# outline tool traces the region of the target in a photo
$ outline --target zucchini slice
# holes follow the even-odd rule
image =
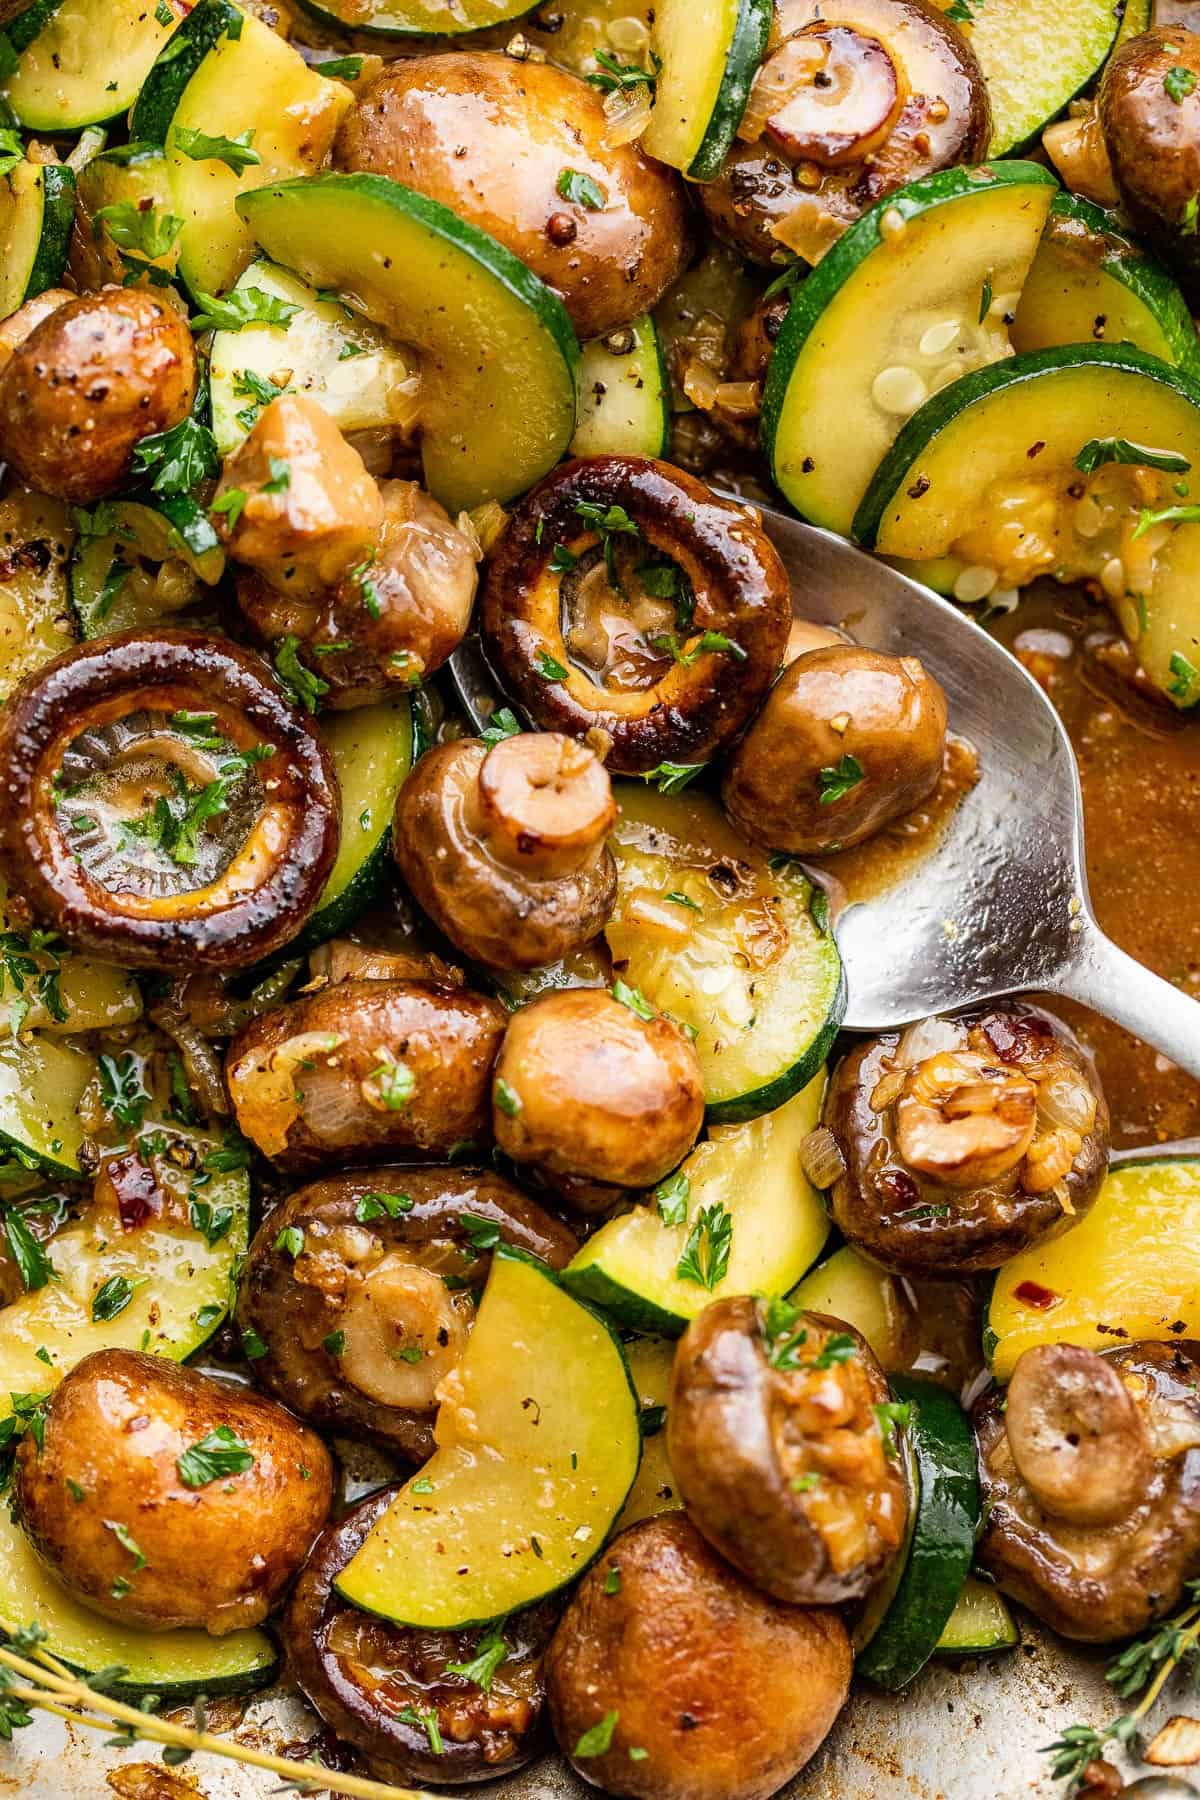
[[[531,11],[532,0],[300,0],[303,10],[324,23],[359,34],[389,37],[454,35],[508,23]]]
[[[823,1073],[780,1108],[746,1124],[716,1128],[661,1188],[662,1206],[652,1197],[602,1225],[586,1242],[561,1277],[565,1286],[627,1328],[675,1337],[709,1304],[731,1294],[787,1292],[821,1252],[831,1227],[823,1202],[802,1173],[800,1146],[819,1121],[825,1083]],[[677,1273],[687,1247],[710,1240],[699,1221],[713,1207],[732,1222],[727,1273],[711,1288]],[[675,1208],[684,1214],[676,1224],[663,1221]]]
[[[936,1646],[935,1654],[942,1656],[985,1656],[1016,1647],[1020,1641],[1019,1631],[1005,1599],[995,1587],[969,1575]]]
[[[847,1321],[863,1335],[885,1372],[902,1366],[903,1303],[897,1292],[898,1278],[860,1255],[852,1246],[844,1245],[810,1271],[788,1297],[798,1309],[826,1314]]]
[[[670,388],[657,329],[651,315],[637,317],[624,331],[583,344],[578,371],[578,421],[570,449],[571,455],[587,457],[610,454],[655,458],[665,455],[671,431]]]
[[[1020,585],[1042,573],[1101,583],[1149,678],[1182,710],[1200,702],[1200,525],[1189,521],[1152,524],[1141,515],[1177,506],[1200,477],[1200,386],[1185,373],[1133,349],[1095,344],[1032,352],[971,375],[926,403],[904,428],[871,483],[853,524],[856,537],[886,556],[917,562],[955,554],[969,567],[998,570],[1000,587]],[[1130,469],[1106,462],[1085,476],[1076,464],[1086,448],[1111,444],[1148,457]],[[1087,512],[1085,531],[1076,530],[1082,506]]]
[[[213,335],[210,364],[213,428],[221,454],[226,457],[240,444],[262,410],[263,394],[273,397],[272,390],[302,393],[317,401],[343,432],[398,425],[414,413],[413,396],[419,381],[418,371],[399,349],[337,299],[323,298],[286,270],[260,260],[245,269],[233,291],[256,289],[300,309],[285,325],[253,324],[236,331],[220,330]]]
[[[639,1405],[619,1343],[602,1319],[567,1293],[547,1266],[502,1244],[497,1249],[468,1347],[437,1420],[437,1451],[421,1470],[418,1492],[409,1481],[335,1582],[344,1599],[366,1611],[418,1628],[453,1630],[490,1621],[531,1604],[576,1580],[600,1552],[637,1475],[641,1451]]]
[[[8,906],[8,886],[0,876],[0,1030],[16,1041],[18,1034],[43,1033],[52,1038],[96,1030],[112,1030],[135,1023],[141,1017],[143,1009],[140,989],[132,972],[62,947],[35,950],[30,936],[21,931]]]
[[[966,0],[954,12],[983,69],[993,113],[992,157],[1001,157],[1032,144],[1039,134],[1097,74],[1113,47],[1122,9],[1110,0]],[[943,11],[949,10],[951,0],[937,0]]]
[[[146,628],[162,622],[194,601],[194,584],[183,571],[205,585],[215,585],[223,574],[226,558],[207,514],[193,501],[184,496],[161,500],[157,507],[126,501],[104,504],[87,517],[100,532],[81,531],[73,551],[69,577],[71,607],[82,639],[92,639],[135,627]],[[176,565],[175,579],[165,566]]]
[[[75,178],[70,168],[56,163],[36,164],[21,160],[0,182],[0,316],[9,317],[23,302],[59,284],[66,265],[75,210]]]
[[[29,130],[52,133],[76,130],[117,117],[131,107],[149,70],[186,11],[179,0],[36,0],[7,25],[5,34],[19,61],[1,90],[19,124]]]
[[[924,401],[975,369],[1000,361],[1011,353],[1007,324],[1034,258],[1057,182],[1046,169],[1030,163],[1014,162],[944,170],[914,182],[872,208],[846,232],[798,288],[772,354],[764,396],[762,431],[775,482],[799,512],[816,524],[847,533],[874,470],[903,425]]]
[[[168,159],[173,212],[184,220],[179,239],[179,273],[193,295],[225,293],[254,257],[254,241],[233,203],[241,192],[274,180],[316,172],[326,160],[341,119],[353,100],[350,87],[311,70],[296,50],[252,14],[242,12],[225,0],[199,0],[148,74],[133,111],[130,128],[133,138],[164,146]],[[181,134],[193,131],[234,138],[251,130],[251,147],[259,160],[238,174],[218,159],[195,160],[181,148]]]
[[[1144,1159],[1121,1160],[1112,1166],[1096,1201],[1084,1219],[1065,1234],[1026,1251],[1002,1267],[995,1277],[985,1321],[985,1348],[997,1379],[1007,1382],[1020,1355],[1035,1344],[1066,1342],[1102,1350],[1124,1341],[1162,1341],[1200,1337],[1200,1269],[1194,1249],[1200,1238],[1200,1155],[1147,1153]]]
[[[910,1530],[907,1544],[897,1555],[898,1576],[881,1612],[869,1603],[857,1639],[856,1671],[891,1692],[903,1688],[919,1673],[936,1649],[958,1601],[972,1562],[980,1505],[974,1439],[970,1425],[956,1399],[944,1389],[914,1378],[895,1376],[890,1383],[896,1399],[911,1408],[903,1433],[911,1458]]]
[[[673,1338],[638,1338],[625,1345],[626,1358],[641,1408],[642,1454],[638,1474],[613,1534],[641,1520],[683,1508],[667,1455],[665,1418],[675,1351]]]
[[[339,851],[314,914],[302,934],[286,947],[286,959],[299,955],[343,931],[371,900],[388,868],[392,818],[398,793],[412,765],[411,713],[408,699],[402,698],[323,717],[317,730],[333,756],[341,794],[342,830]]]
[[[700,182],[716,179],[742,120],[753,80],[766,52],[772,17],[772,0],[656,0],[652,38],[653,49],[661,64],[650,122],[642,139],[643,148],[652,156]]]
[[[691,1031],[704,1076],[709,1123],[739,1123],[773,1110],[812,1081],[822,1067],[845,1010],[845,985],[840,957],[828,924],[824,895],[811,884],[798,864],[753,850],[731,829],[715,799],[692,789],[671,796],[634,783],[621,783],[620,816],[611,841],[620,873],[617,902],[605,934],[619,975],[657,1008]]]
[[[421,445],[426,484],[452,515],[490,500],[504,501],[529,488],[561,458],[575,429],[578,344],[563,305],[511,252],[443,206],[380,175],[327,173],[313,178],[259,188],[240,197],[237,209],[269,256],[302,276],[313,288],[334,290],[394,337],[417,345],[422,354]]]
[[[48,1174],[69,1177],[80,1175],[79,1152],[85,1133],[77,1111],[85,1090],[96,1077],[96,1059],[67,1039],[58,1039],[32,1031],[25,1040],[0,1034],[0,1155],[16,1153],[25,1161],[33,1157]]]
[[[97,227],[95,216],[107,207],[129,205],[143,212],[155,213],[163,221],[173,212],[167,157],[160,146],[134,142],[104,150],[86,163],[76,178],[79,206],[79,232],[74,245],[73,267],[89,285],[101,285],[106,280],[120,281],[126,272],[118,246],[113,242],[103,219]],[[179,243],[175,238],[160,256],[144,259],[174,279],[178,267]],[[95,273],[92,269],[93,251],[101,266]]]
[[[1169,273],[1130,239],[1113,217],[1086,200],[1065,191],[1054,196],[1045,232],[1022,293],[1010,336],[1017,352],[1092,341],[1131,345],[1195,375],[1200,373],[1200,342],[1185,300]]]
[[[75,642],[68,599],[67,564],[74,533],[69,509],[60,501],[18,487],[0,499],[0,702],[5,701],[19,681]]]

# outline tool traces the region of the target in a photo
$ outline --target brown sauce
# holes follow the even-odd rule
[[[922,806],[883,829],[862,845],[833,855],[810,859],[828,892],[834,917],[851,904],[869,901],[917,871],[920,863],[935,850],[960,802],[979,779],[976,752],[964,739],[949,738],[942,773],[934,793]]]

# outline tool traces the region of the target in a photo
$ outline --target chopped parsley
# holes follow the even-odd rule
[[[415,1202],[405,1193],[371,1192],[360,1197],[355,1206],[355,1217],[360,1222],[366,1222],[383,1217],[398,1218],[413,1211]]]
[[[881,1433],[885,1454],[894,1460],[898,1455],[897,1431],[909,1425],[913,1409],[912,1402],[887,1401],[875,1404],[872,1409]]]
[[[690,1179],[677,1169],[654,1189],[654,1198],[658,1213],[664,1225],[674,1228],[685,1223],[690,1195]]]
[[[515,1117],[522,1111],[522,1101],[513,1087],[502,1077],[498,1077],[494,1084],[494,1101],[498,1109],[507,1117]]]
[[[305,1233],[300,1227],[290,1226],[281,1229],[274,1241],[273,1248],[276,1252],[283,1252],[290,1256],[293,1260],[303,1253],[305,1246]]]
[[[117,1058],[102,1053],[98,1059],[101,1100],[106,1110],[116,1122],[131,1131],[140,1130],[151,1097],[143,1084],[141,1062],[128,1052]]]
[[[116,1317],[130,1305],[136,1287],[143,1285],[146,1277],[134,1282],[123,1275],[116,1275],[107,1279],[96,1292],[92,1300],[91,1315],[93,1322],[107,1322]]]
[[[249,1447],[230,1427],[222,1425],[217,1427],[182,1453],[176,1464],[180,1480],[189,1488],[199,1488],[223,1477],[246,1472],[254,1467],[256,1459]]]
[[[415,1078],[405,1065],[395,1060],[379,1064],[371,1073],[368,1079],[374,1083],[380,1100],[388,1111],[398,1111],[408,1104],[415,1090]]]
[[[136,1574],[148,1566],[147,1558],[138,1545],[127,1527],[119,1522],[105,1519],[104,1525],[114,1536],[121,1547],[134,1557],[134,1563],[132,1573]]]
[[[479,1687],[486,1694],[490,1692],[496,1672],[506,1659],[509,1652],[500,1627],[494,1627],[477,1644],[474,1658],[460,1663],[446,1663],[446,1673],[457,1675]],[[426,1483],[423,1491],[432,1491],[432,1483]],[[413,1491],[417,1491],[418,1484],[414,1484]]]
[[[231,534],[235,529],[247,502],[248,495],[245,489],[238,487],[230,487],[212,503],[211,512],[225,517],[227,528]]]
[[[553,682],[565,681],[568,676],[568,669],[547,651],[541,648],[533,659],[536,672],[542,679]]]
[[[261,163],[261,157],[251,146],[256,132],[252,127],[232,138],[221,135],[210,135],[198,129],[178,126],[174,130],[173,146],[193,161],[219,161],[238,176],[247,168]]]
[[[34,1237],[25,1220],[18,1211],[6,1210],[4,1214],[3,1229],[8,1251],[17,1268],[25,1291],[35,1291],[43,1287],[52,1279],[54,1271],[38,1240]]]
[[[586,76],[587,81],[606,95],[616,91],[627,91],[643,85],[653,92],[662,67],[661,57],[651,51],[651,66],[649,70],[639,65],[623,63],[606,51],[597,49],[594,53],[595,60],[600,67]]]
[[[299,659],[300,639],[289,634],[276,645],[274,668],[293,698],[309,714],[316,713],[321,696],[329,691],[329,684],[307,668]]]
[[[481,739],[490,748],[510,737],[521,734],[521,725],[511,710],[507,708],[500,708],[492,714],[487,725],[481,733]]]
[[[346,1335],[343,1330],[338,1329],[330,1332],[322,1341],[324,1349],[331,1355],[335,1357],[340,1357],[345,1349]]]
[[[836,765],[824,767],[819,772],[819,804],[831,805],[844,797],[865,779],[865,769],[855,756],[844,754]]]
[[[496,1223],[468,1213],[459,1213],[459,1222],[473,1248],[477,1251],[493,1250],[501,1240],[500,1226]]]
[[[619,1719],[619,1712],[615,1710],[606,1713],[603,1719],[583,1733],[578,1740],[573,1753],[576,1758],[585,1759],[606,1754],[611,1747],[616,1726]]]
[[[234,1209],[227,1205],[215,1205],[206,1201],[193,1200],[189,1201],[189,1219],[193,1228],[203,1235],[210,1249],[228,1234],[234,1219]]]
[[[200,311],[191,320],[191,330],[197,333],[211,329],[238,331],[251,324],[264,324],[286,328],[301,309],[296,303],[286,301],[257,287],[236,289],[221,297],[201,292],[196,295]]]
[[[1177,453],[1151,449],[1120,438],[1090,439],[1075,457],[1075,467],[1087,475],[1108,464],[1116,464],[1148,467],[1176,474],[1187,474],[1192,467],[1188,459]]]
[[[611,991],[612,997],[645,1021],[653,1020],[656,1016],[655,1010],[638,988],[632,987],[619,978],[614,981]]]
[[[350,55],[345,57],[330,59],[315,65],[316,72],[324,76],[337,78],[349,81],[355,81],[361,76],[364,58],[360,55]]]
[[[584,172],[570,168],[565,168],[560,172],[556,185],[556,190],[559,196],[570,203],[580,205],[588,210],[602,210],[608,201],[605,192],[595,180]]]
[[[701,1209],[695,1220],[676,1268],[678,1279],[689,1281],[713,1291],[728,1272],[732,1242],[733,1226],[732,1216],[721,1202],[716,1202]]]
[[[669,795],[682,791],[707,768],[708,764],[682,764],[664,761],[640,777],[648,783],[653,782],[661,793]]]
[[[1175,65],[1169,69],[1163,79],[1163,87],[1168,97],[1177,105],[1182,105],[1183,100],[1196,90],[1197,78],[1194,72],[1182,65]]]
[[[1200,696],[1200,672],[1181,652],[1172,652],[1168,669],[1172,679],[1168,686],[1167,691],[1172,697],[1189,703]]]
[[[168,497],[186,495],[200,483],[215,476],[220,469],[220,458],[213,432],[193,415],[167,431],[142,438],[134,448],[132,471],[134,475],[151,475],[151,491]]]

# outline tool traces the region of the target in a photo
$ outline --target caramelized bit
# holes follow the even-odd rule
[[[1036,1126],[1037,1100],[1035,1084],[1016,1071],[991,1064],[972,1051],[942,1052],[921,1062],[906,1078],[905,1090],[896,1103],[897,1143],[908,1165],[953,1187],[964,1187],[997,1180],[1015,1170],[1030,1147]]]

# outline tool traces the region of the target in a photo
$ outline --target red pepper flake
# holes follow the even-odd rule
[[[148,1219],[160,1215],[163,1209],[163,1197],[151,1166],[144,1162],[135,1150],[121,1156],[105,1159],[102,1178],[111,1186],[122,1226],[128,1232],[144,1225]]]
[[[1049,1310],[1061,1303],[1064,1297],[1031,1280],[1027,1280],[1019,1284],[1014,1291],[1014,1298],[1042,1310]]]

